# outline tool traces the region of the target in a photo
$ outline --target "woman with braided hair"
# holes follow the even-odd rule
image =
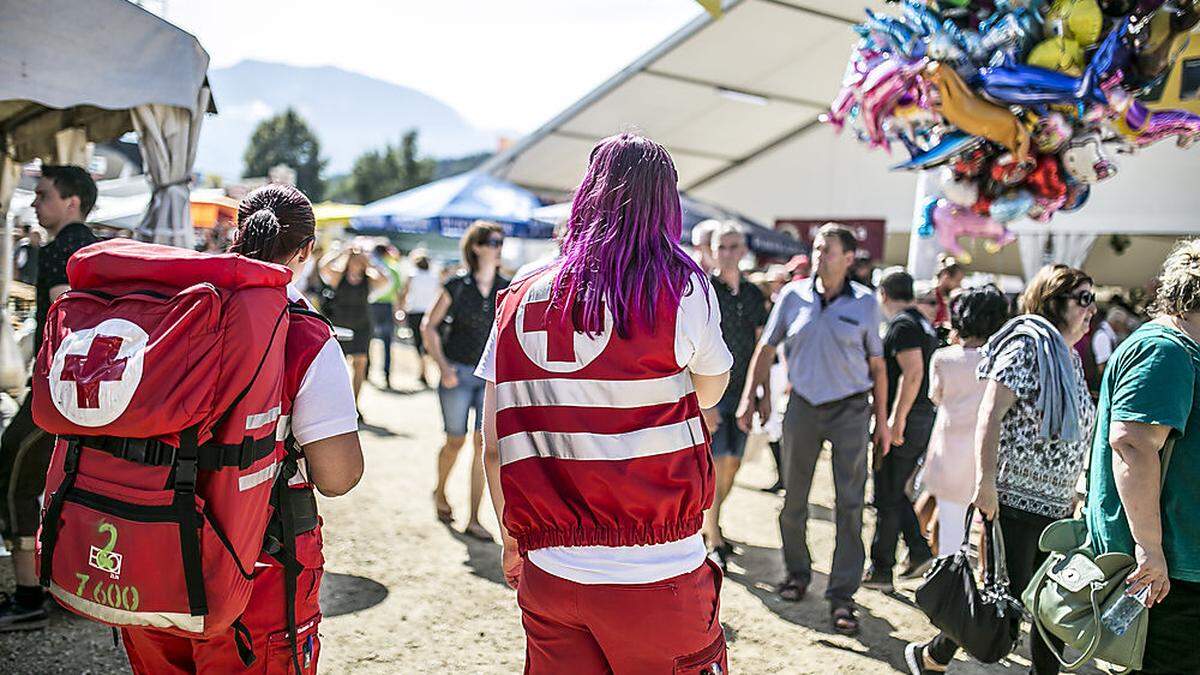
[[[323,571],[322,540],[313,487],[329,498],[345,494],[358,483],[363,467],[353,392],[340,348],[328,322],[316,313],[295,287],[288,285],[288,331],[285,345],[283,399],[280,403],[279,430],[286,434],[288,446],[300,448],[299,472],[280,489],[280,499],[287,499],[294,514],[295,558],[301,568],[291,581],[268,545],[253,566],[254,586],[245,614],[226,633],[207,640],[192,640],[150,628],[123,629],[124,643],[135,674],[287,672],[316,673],[320,647],[318,595]],[[288,267],[296,278],[313,252],[315,218],[308,197],[292,186],[270,184],[248,194],[239,205],[238,228],[230,252]],[[286,587],[295,584],[293,617],[287,616]],[[268,526],[268,539],[283,536],[280,521]],[[246,649],[255,656],[252,664],[245,664]],[[296,628],[294,641],[287,633],[293,621]]]

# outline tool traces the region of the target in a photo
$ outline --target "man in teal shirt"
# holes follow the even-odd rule
[[[1138,567],[1130,577],[1130,594],[1149,586],[1150,625],[1143,672],[1148,673],[1200,673],[1200,652],[1191,643],[1200,633],[1200,509],[1200,342],[1200,240],[1183,243],[1168,259],[1160,279],[1160,291],[1155,307],[1157,318],[1134,333],[1112,355],[1103,377],[1092,456],[1087,515],[1089,530],[1098,553],[1120,551],[1136,556]],[[1175,441],[1160,491],[1162,448],[1169,438]]]

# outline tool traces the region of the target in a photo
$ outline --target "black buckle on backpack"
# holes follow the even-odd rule
[[[239,449],[238,466],[241,471],[247,469],[252,465],[255,460],[256,441],[252,436],[246,435],[240,445]]]
[[[173,446],[158,440],[147,441],[146,453],[146,463],[157,466],[168,466],[173,464],[176,450]]]
[[[77,472],[80,455],[80,439],[77,437],[64,437],[67,442],[67,447],[64,459],[64,464],[63,469],[65,474],[71,475]]]
[[[148,461],[149,440],[145,439],[120,438],[117,451],[113,453],[114,456],[138,463],[145,464],[152,463]]]
[[[175,479],[174,485],[176,491],[190,493],[194,492],[197,475],[197,464],[195,460],[179,460],[176,466]]]

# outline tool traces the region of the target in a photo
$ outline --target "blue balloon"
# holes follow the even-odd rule
[[[1068,202],[1058,210],[1065,212],[1071,212],[1079,210],[1087,201],[1090,195],[1090,186],[1085,184],[1081,185],[1071,184],[1068,189],[1067,196]]]
[[[910,160],[892,166],[890,170],[911,170],[928,169],[946,163],[959,154],[979,146],[984,142],[983,138],[970,135],[960,131],[956,131],[944,135],[938,144],[922,152],[913,153]]]
[[[986,96],[1003,104],[1029,106],[1056,104],[1072,104],[1107,103],[1107,98],[1099,85],[1129,60],[1129,49],[1124,39],[1129,21],[1125,19],[1104,38],[1081,78],[1055,71],[1017,63],[1009,56],[997,65],[981,69],[976,83]]]
[[[979,70],[979,88],[988,97],[1003,104],[1029,106],[1055,104],[1071,104],[1075,103],[1081,79],[1056,71],[1018,63],[1007,57],[1001,64]]]
[[[921,213],[918,220],[917,227],[917,235],[921,238],[929,238],[934,236],[935,228],[933,218],[933,213],[937,206],[939,201],[937,197],[929,197],[923,204]]]
[[[993,200],[990,206],[989,214],[993,220],[1002,223],[1010,222],[1024,216],[1033,206],[1035,202],[1034,198],[1029,191],[1021,189],[1008,193]]]
[[[1100,88],[1101,84],[1118,70],[1124,68],[1130,59],[1132,52],[1127,38],[1130,22],[1127,16],[1119,22],[1101,42],[1080,80],[1076,95],[1079,100],[1096,100],[1102,103],[1107,103],[1107,97]]]

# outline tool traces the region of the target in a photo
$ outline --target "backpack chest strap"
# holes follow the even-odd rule
[[[100,451],[117,458],[149,466],[170,466],[174,464],[177,451],[176,447],[156,439],[140,439],[109,436],[81,436],[77,439],[83,448]],[[247,436],[242,443],[234,444],[207,443],[198,448],[197,470],[217,470],[229,467],[248,468],[257,461],[272,454],[276,446],[275,434],[258,439]]]

